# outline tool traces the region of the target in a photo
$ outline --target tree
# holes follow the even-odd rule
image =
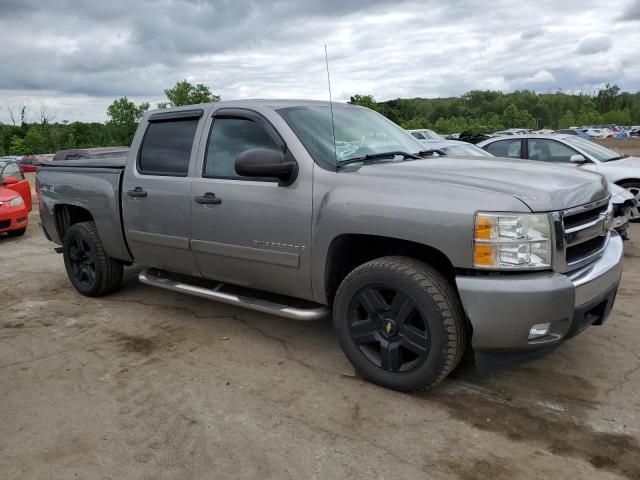
[[[149,103],[147,102],[137,105],[126,97],[122,97],[114,101],[107,109],[108,120],[107,125],[110,131],[111,136],[115,144],[130,145],[138,125],[139,120],[149,108]]]
[[[25,154],[23,142],[23,139],[21,138],[16,135],[15,135],[11,137],[9,152],[10,155],[23,155]]]
[[[26,135],[22,141],[22,149],[24,153],[28,155],[35,154],[40,154],[45,153],[46,148],[45,143],[45,139],[38,127],[32,125],[29,129]]]
[[[376,101],[372,95],[361,95],[357,94],[350,97],[350,103],[373,109],[375,110],[377,105]]]
[[[569,128],[573,126],[576,126],[576,121],[572,111],[571,110],[567,110],[564,115],[560,118],[558,123],[559,127],[559,128],[564,129]]]
[[[164,102],[157,105],[160,108],[165,108],[169,106],[177,106],[203,103],[216,102],[220,100],[220,96],[212,94],[208,86],[200,84],[193,85],[186,80],[183,80],[176,83],[175,87],[164,90],[165,95],[167,96],[168,102]]]

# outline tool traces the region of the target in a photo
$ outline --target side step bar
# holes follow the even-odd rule
[[[249,309],[295,320],[308,321],[319,320],[329,315],[330,311],[327,306],[313,304],[312,308],[298,308],[257,298],[240,295],[223,291],[226,284],[220,283],[214,288],[207,288],[156,275],[152,270],[144,270],[137,276],[140,282],[165,289],[189,294]]]

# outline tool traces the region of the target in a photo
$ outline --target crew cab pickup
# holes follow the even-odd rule
[[[416,139],[379,114],[360,106],[307,101],[247,100],[188,106],[149,112],[142,118],[127,158],[43,162],[37,176],[41,221],[46,236],[61,247],[68,276],[79,293],[96,297],[118,289],[125,266],[137,263],[141,282],[294,319],[313,320],[332,314],[337,337],[348,359],[363,376],[385,387],[409,391],[430,388],[452,372],[468,347],[478,355],[546,351],[591,325],[603,324],[611,310],[621,276],[622,240],[611,228],[610,190],[604,178],[591,172],[559,168],[525,160],[430,157]]]

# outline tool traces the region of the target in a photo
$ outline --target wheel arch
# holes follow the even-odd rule
[[[54,208],[54,214],[55,226],[59,239],[63,241],[66,233],[71,226],[77,223],[88,221],[94,221],[93,216],[89,210],[80,206],[69,204],[57,204]]]
[[[447,256],[439,250],[431,246],[407,240],[384,236],[364,234],[341,234],[332,240],[328,249],[325,263],[324,282],[325,295],[327,304],[331,305],[338,287],[347,274],[357,267],[371,260],[385,256],[405,256],[425,262],[437,270],[455,287],[455,268]]]
[[[640,184],[640,178],[635,178],[631,177],[633,178],[626,178],[619,180],[618,180],[614,183],[619,186],[622,186],[622,184],[627,183],[633,182],[638,183]]]

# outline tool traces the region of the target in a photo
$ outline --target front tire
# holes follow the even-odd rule
[[[65,267],[69,278],[76,289],[83,295],[92,297],[105,295],[114,291],[121,285],[123,274],[123,263],[107,256],[104,250],[94,222],[81,222],[71,226],[65,234],[63,245],[63,254]]]
[[[447,280],[437,271],[425,263],[405,257],[383,257],[366,263],[356,268],[344,280],[337,291],[334,306],[334,326],[341,346],[345,354],[357,371],[371,381],[387,388],[403,391],[417,391],[429,389],[444,379],[460,362],[466,346],[467,327],[463,310],[456,292]]]

